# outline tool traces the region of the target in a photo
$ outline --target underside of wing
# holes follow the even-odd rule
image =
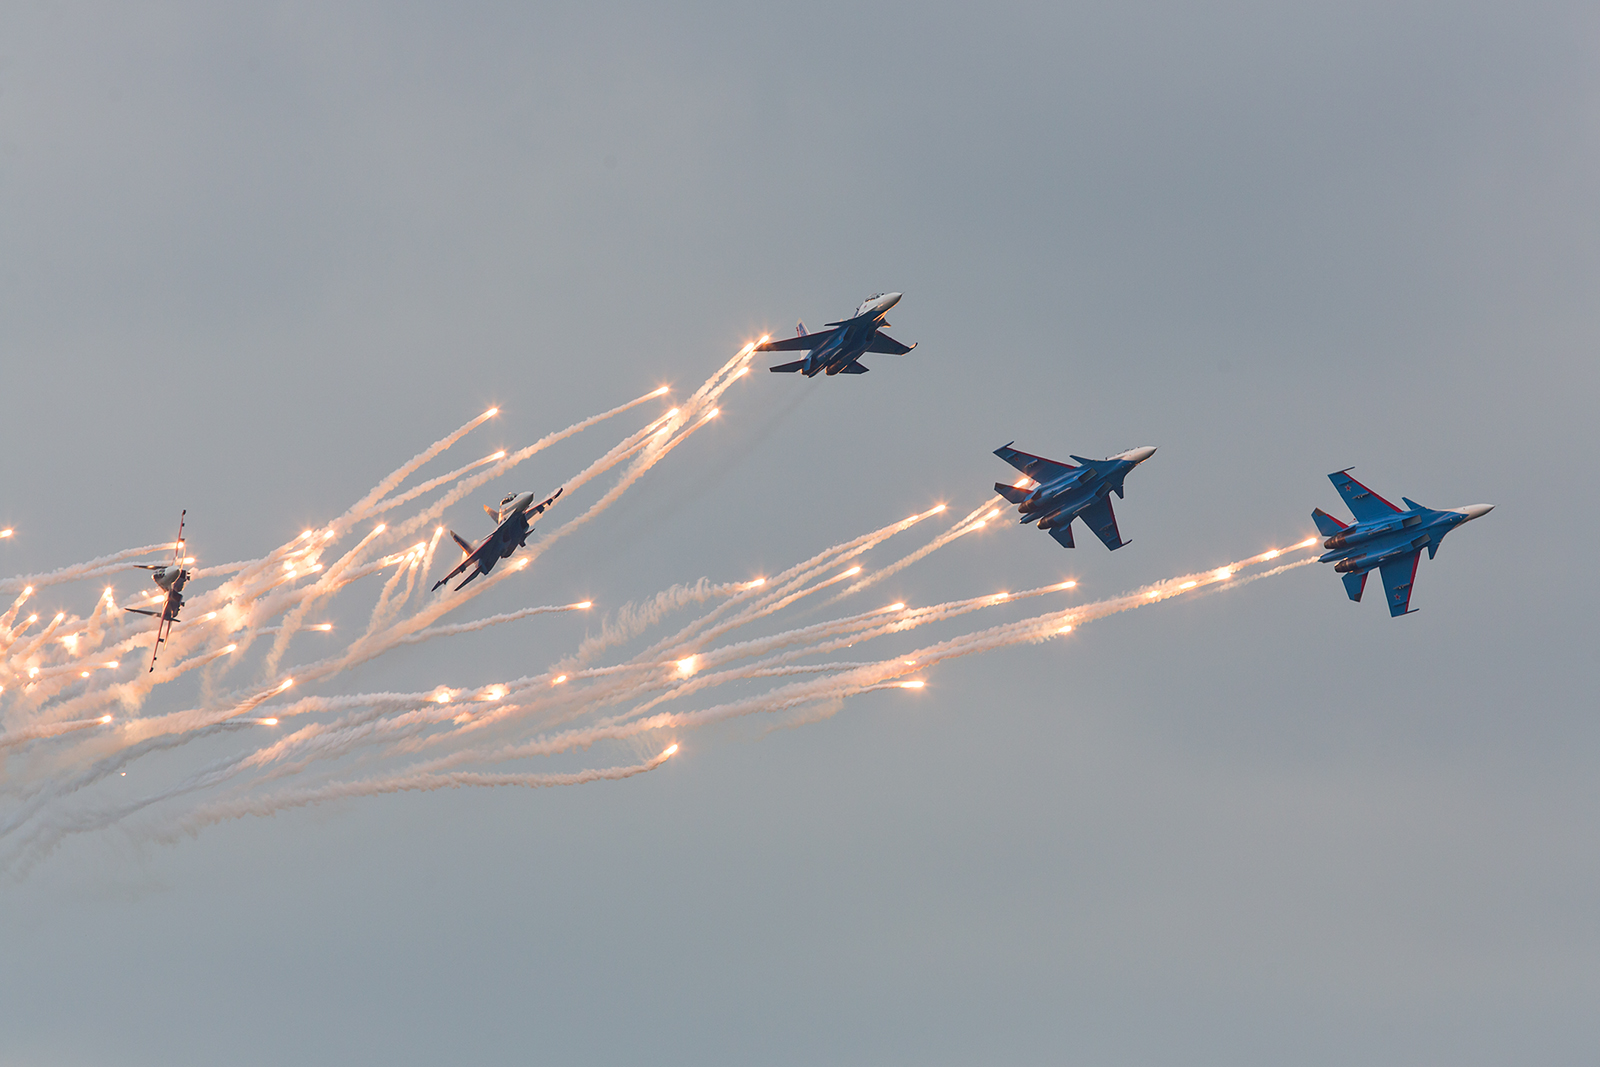
[[[1391,615],[1398,616],[1408,613],[1414,579],[1420,557],[1420,550],[1415,550],[1407,555],[1386,561],[1379,568]]]
[[[830,328],[815,333],[795,336],[766,342],[755,347],[755,351],[761,352],[770,351],[809,351],[817,349],[831,339],[835,331]]]
[[[995,450],[996,455],[1037,482],[1048,482],[1076,468],[1073,464],[1062,463],[1016,450],[1008,445]]]
[[[468,553],[459,565],[432,586],[434,590],[448,582],[464,571],[470,566],[476,565],[484,553],[491,539],[486,539],[483,544]]]
[[[915,348],[915,343],[909,346],[895,340],[880,330],[875,332],[864,351],[870,353],[877,353],[893,355],[903,355]]]
[[[1330,479],[1350,509],[1358,523],[1386,518],[1402,510],[1347,474],[1346,470],[1329,475]]]
[[[1079,516],[1110,550],[1115,550],[1127,543],[1121,539],[1109,496],[1098,499],[1080,512]]]

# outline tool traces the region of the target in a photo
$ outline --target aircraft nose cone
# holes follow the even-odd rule
[[[1466,515],[1468,521],[1475,519],[1484,515],[1493,510],[1494,505],[1490,504],[1476,504],[1459,509]]]
[[[1124,454],[1125,458],[1134,463],[1141,463],[1146,460],[1156,452],[1157,448],[1153,446],[1146,446],[1130,450]]]
[[[890,293],[884,295],[878,302],[879,309],[886,312],[901,300],[903,294],[899,293]]]

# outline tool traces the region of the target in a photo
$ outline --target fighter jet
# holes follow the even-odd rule
[[[1138,447],[1099,461],[1071,455],[1077,465],[1054,461],[1015,450],[1008,445],[996,450],[995,454],[1028,476],[1016,484],[995,483],[996,492],[1019,506],[1022,524],[1035,522],[1064,547],[1075,548],[1071,524],[1078,517],[1113,551],[1131,542],[1121,540],[1109,495],[1124,496],[1124,479],[1131,470],[1154,454],[1156,447]],[[1029,488],[1027,481],[1037,483]]]
[[[434,591],[475,563],[477,568],[453,590],[458,591],[481,574],[488,574],[499,560],[511,556],[518,547],[525,547],[527,537],[532,531],[532,519],[541,513],[561,495],[562,489],[558,490],[538,505],[533,505],[534,493],[509,494],[501,501],[498,510],[485,504],[484,509],[497,525],[497,529],[475,547],[451,530],[451,536],[466,554],[462,562],[432,587]]]
[[[1446,534],[1459,525],[1488,513],[1495,505],[1479,504],[1454,509],[1432,510],[1402,496],[1408,510],[1403,511],[1347,474],[1348,469],[1328,475],[1356,519],[1352,526],[1317,508],[1311,517],[1326,539],[1323,547],[1330,550],[1318,558],[1322,562],[1334,562],[1351,600],[1360,601],[1369,571],[1379,569],[1392,618],[1410,613],[1409,602],[1422,547],[1432,560]]]
[[[866,353],[903,355],[915,348],[915,344],[907,346],[882,333],[880,328],[890,326],[885,319],[887,313],[903,296],[899,293],[870,295],[860,306],[852,318],[827,324],[823,330],[808,335],[802,322],[798,325],[796,337],[762,343],[756,347],[756,351],[806,351],[804,359],[771,367],[772,372],[786,373],[800,371],[810,378],[823,371],[830,376],[837,374],[865,374],[869,369],[858,361]]]
[[[153,564],[134,564],[138,568],[152,571],[155,583],[166,595],[165,603],[160,611],[129,607],[124,610],[158,618],[157,638],[152,650],[152,656],[149,671],[153,672],[159,650],[169,634],[173,623],[177,621],[179,612],[184,602],[183,590],[192,573],[184,565],[189,562],[184,555],[185,544],[183,530],[186,513],[186,508],[180,516],[180,525],[174,549],[175,553],[173,563],[169,565]]]

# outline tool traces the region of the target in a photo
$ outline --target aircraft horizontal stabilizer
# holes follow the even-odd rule
[[[145,609],[133,608],[129,607],[124,609],[127,611],[143,614],[154,617],[159,615],[161,613]]]
[[[1319,508],[1313,511],[1312,516],[1314,522],[1319,531],[1326,537],[1330,537],[1347,528],[1347,525]]]
[[[840,373],[849,374],[863,374],[869,372],[870,368],[863,365],[858,362],[853,362],[842,368]]]
[[[777,365],[769,368],[770,371],[780,373],[788,373],[800,371],[804,366],[805,360],[798,361]]]
[[[1053,528],[1048,531],[1049,535],[1065,548],[1075,548],[1072,528],[1072,524],[1069,522]]]
[[[1008,484],[997,482],[994,487],[996,492],[1013,504],[1019,504],[1029,496],[1030,490]]]

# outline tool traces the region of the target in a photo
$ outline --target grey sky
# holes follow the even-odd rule
[[[112,832],[76,840],[0,894],[0,1064],[653,1060],[680,1063],[1592,1063],[1600,1050],[1594,603],[1600,254],[1600,16],[1592,5],[1324,4],[906,6],[75,6],[27,2],[0,15],[0,450],[7,457],[0,571],[36,571],[165,537],[180,506],[213,559],[251,557],[341,510],[388,470],[492,403],[504,410],[483,443],[517,445],[668,381],[691,388],[754,334],[842,318],[870,291],[903,290],[893,335],[920,347],[860,378],[799,381],[760,372],[728,394],[723,417],[491,608],[591,597],[612,606],[679,581],[752,577],[941,500],[972,506],[1008,469],[988,452],[1007,441],[1050,456],[1159,445],[1117,508],[1129,549],[1061,548],[1012,524],[951,548],[882,590],[920,603],[1074,576],[1094,598],[1305,537],[1335,468],[1435,507],[1497,503],[1420,568],[1411,618],[1348,602],[1327,567],[1091,624],[1071,639],[943,665],[921,695],[869,694],[825,722],[770,734],[759,721],[699,735],[678,762],[626,783],[377,798],[222,825],[170,848]],[[558,615],[368,664],[347,687],[386,688],[539,669],[581,640],[585,620]],[[546,489],[616,438],[610,430],[523,467],[505,488]]]

